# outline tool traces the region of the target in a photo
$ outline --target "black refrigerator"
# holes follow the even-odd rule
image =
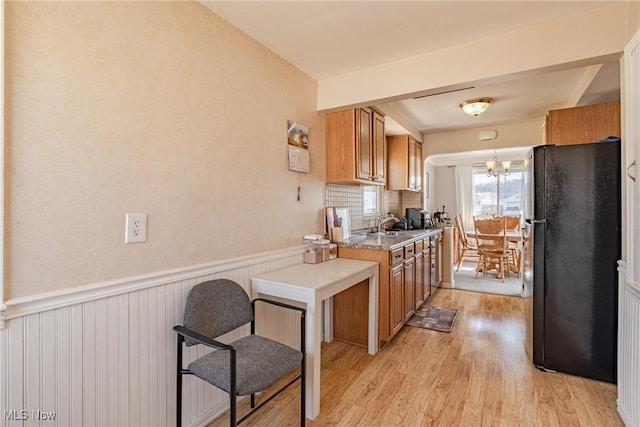
[[[525,162],[524,186],[523,271],[523,295],[525,299],[526,348],[534,363],[540,369],[565,373],[612,383],[616,382],[617,323],[617,262],[621,256],[621,216],[620,139],[611,138],[606,142],[561,146],[547,145],[532,148]]]

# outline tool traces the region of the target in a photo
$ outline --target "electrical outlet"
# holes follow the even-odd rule
[[[147,214],[126,214],[126,228],[125,243],[135,243],[146,242],[147,218]]]

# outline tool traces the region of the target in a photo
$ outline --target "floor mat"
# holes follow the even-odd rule
[[[424,307],[418,310],[406,323],[407,325],[412,326],[435,330],[442,332],[451,332],[454,323],[458,314],[458,310],[456,309],[443,308],[433,306],[429,307]]]

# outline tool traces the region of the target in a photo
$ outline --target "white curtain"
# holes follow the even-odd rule
[[[455,165],[455,177],[456,199],[459,214],[461,214],[464,228],[467,230],[473,229],[473,195],[472,172],[472,165],[470,164]]]

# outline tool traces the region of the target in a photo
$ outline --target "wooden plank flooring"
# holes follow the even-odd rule
[[[363,348],[339,342],[322,343],[321,413],[314,421],[306,420],[309,426],[624,426],[616,411],[616,389],[614,385],[562,374],[541,372],[533,367],[524,350],[523,300],[518,297],[501,296],[438,288],[428,305],[460,309],[453,331],[445,333],[407,326],[375,356],[368,355]],[[248,426],[299,426],[298,385],[283,393],[242,424]],[[226,413],[208,425],[212,427],[229,425]],[[248,406],[244,403],[239,406],[239,414],[244,414]]]

